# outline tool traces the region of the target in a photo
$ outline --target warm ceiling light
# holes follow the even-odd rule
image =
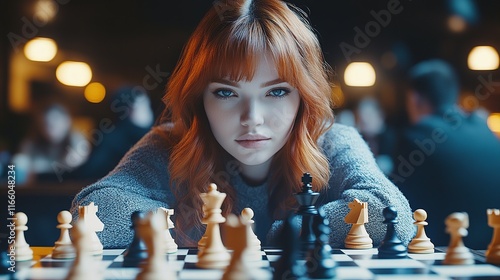
[[[59,81],[63,84],[70,86],[74,86],[81,87],[85,86],[89,83],[92,78],[92,72],[90,66],[83,62],[67,61],[62,63],[57,67],[56,72],[56,76]]]
[[[87,101],[91,103],[99,103],[105,98],[106,92],[105,86],[98,82],[94,82],[87,85],[84,91],[84,95]]]
[[[375,71],[371,64],[366,62],[351,62],[346,68],[344,74],[344,80],[346,85],[356,87],[366,87],[375,85],[376,76]]]
[[[36,61],[46,62],[52,60],[55,56],[57,52],[57,46],[54,40],[49,38],[43,38],[39,37],[31,40],[25,45],[24,50],[25,55],[29,60]]]
[[[487,120],[488,128],[489,126],[490,130],[496,133],[500,133],[500,113],[494,113],[490,115]]]
[[[499,65],[499,56],[497,52],[494,47],[488,46],[475,46],[470,52],[468,58],[468,65],[469,69],[474,70],[493,70],[498,69]]]

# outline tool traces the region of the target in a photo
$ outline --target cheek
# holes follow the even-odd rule
[[[298,111],[298,103],[292,102],[293,103],[278,107],[274,107],[270,112],[270,118],[269,125],[273,131],[288,131],[291,127],[294,121]]]

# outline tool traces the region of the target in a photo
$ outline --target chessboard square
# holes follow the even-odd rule
[[[23,271],[18,271],[18,272],[15,279],[20,279],[41,280],[64,279],[65,279],[68,273],[68,269],[64,268],[46,267],[41,268],[35,267],[29,270]]]
[[[336,278],[341,279],[373,279],[373,274],[367,269],[361,268],[357,266],[348,266],[346,267],[337,267],[335,271],[336,273]]]
[[[406,280],[404,279],[411,280],[449,280],[450,278],[442,276],[435,274],[427,274],[429,275],[423,274],[419,274],[413,275],[407,274],[409,275],[377,275],[377,280]],[[469,279],[467,280],[471,280],[473,279]]]
[[[103,250],[103,256],[107,256],[109,255],[116,256],[121,255],[126,251],[123,249],[105,249],[107,250]]]
[[[187,254],[184,260],[187,263],[197,263],[198,259],[198,257],[195,253],[195,255],[188,254],[188,256]]]
[[[188,248],[178,248],[177,252],[176,252],[171,255],[187,255],[189,253],[190,249]],[[197,254],[197,249],[196,252],[195,254]],[[191,250],[194,251],[196,250]]]
[[[440,275],[451,277],[474,277],[480,279],[476,277],[494,276],[498,277],[500,274],[500,268],[492,265],[486,264],[478,264],[474,265],[446,265],[432,266],[431,269]]]
[[[338,262],[347,262],[351,261],[352,263],[353,259],[351,256],[343,254],[334,254],[332,255],[331,255],[334,260]]]
[[[341,249],[341,251],[345,254],[352,256],[361,255],[368,256],[373,255],[377,255],[378,253],[378,249],[376,248],[372,248],[368,249]]]
[[[409,259],[377,259],[359,260],[355,260],[356,264],[362,267],[369,268],[423,268],[427,267],[422,262],[407,258]]]
[[[65,261],[40,261],[40,265],[45,268],[51,267],[56,268],[56,267],[63,268],[68,268],[72,266],[74,260],[67,260]]]
[[[113,261],[119,256],[121,255],[102,255],[102,260],[105,261]]]
[[[428,267],[414,268],[416,267],[410,268],[411,267],[400,266],[402,267],[392,268],[371,268],[369,269],[373,274],[377,276],[382,275],[420,275],[435,274],[434,272],[430,271],[430,268]]]
[[[444,260],[446,253],[438,252],[430,254],[408,254],[409,257],[416,260],[420,260],[424,261],[431,260]]]
[[[351,261],[336,261],[336,265],[339,267],[345,267],[354,266],[359,267],[354,261],[350,260]]]
[[[183,261],[185,260],[187,256],[185,255],[174,255],[176,254],[172,255],[168,254],[167,257],[167,261]]]
[[[127,267],[123,268],[110,268],[104,271],[104,278],[107,279],[135,279],[137,275],[140,271],[139,267],[132,268],[134,267]]]
[[[186,255],[197,255],[199,251],[198,249],[188,249],[188,251]]]
[[[192,269],[185,269],[179,272],[179,279],[188,280],[192,280],[217,279],[221,279],[224,272],[224,270],[206,269],[190,270]]]
[[[267,260],[272,263],[276,262],[280,259],[281,255],[267,255]]]

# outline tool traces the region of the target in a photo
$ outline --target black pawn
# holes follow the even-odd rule
[[[397,224],[397,212],[394,207],[390,206],[383,209],[383,215],[385,219],[383,222],[387,224],[387,230],[384,239],[378,248],[378,257],[386,259],[395,258],[403,258],[407,257],[407,249],[397,235],[395,231],[395,224]]]
[[[300,232],[300,249],[302,253],[304,253],[314,248],[315,238],[312,228],[312,217],[318,214],[315,204],[319,196],[319,193],[313,191],[311,183],[312,183],[312,176],[308,173],[304,173],[302,177],[302,191],[295,194],[295,197],[300,206],[297,211],[298,215],[302,216],[302,228]]]
[[[308,269],[308,274],[311,279],[333,279],[336,275],[336,261],[331,257],[332,249],[329,243],[329,233],[330,235],[329,221],[324,217],[326,216],[323,208],[318,208],[318,215],[314,216],[313,221],[313,231],[316,238],[314,248],[308,252],[306,260],[306,265]]]
[[[284,221],[283,227],[279,235],[279,246],[282,250],[281,256],[274,267],[273,280],[280,280],[284,279],[295,280],[300,280],[305,279],[304,276],[306,271],[304,266],[298,264],[299,255],[300,253],[298,245],[298,232],[299,230],[297,220],[297,216],[291,213]]]
[[[123,267],[136,267],[147,259],[148,255],[147,248],[144,242],[137,233],[137,229],[139,221],[145,217],[145,213],[138,211],[132,212],[131,219],[132,223],[131,228],[133,230],[134,234],[132,241],[124,254],[124,258]]]

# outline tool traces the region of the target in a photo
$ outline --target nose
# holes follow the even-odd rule
[[[254,127],[257,126],[262,125],[264,122],[263,110],[262,105],[258,105],[260,104],[254,100],[247,100],[243,105],[242,107],[240,121],[242,126]]]

